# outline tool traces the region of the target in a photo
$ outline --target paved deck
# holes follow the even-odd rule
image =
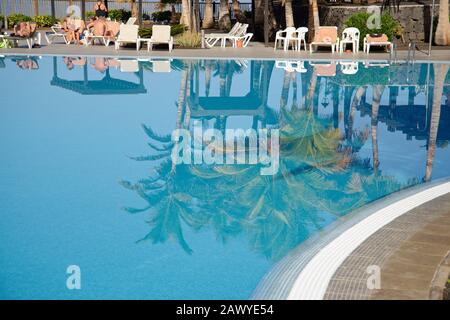
[[[443,290],[439,291],[450,271],[450,194],[447,194],[424,204],[406,213],[385,226],[368,238],[345,260],[334,274],[329,284],[324,299],[439,299]],[[366,272],[367,266],[376,265],[380,267],[381,275],[381,288],[371,290],[367,288],[367,280],[370,275]]]
[[[62,43],[55,43],[51,45],[47,45],[44,37],[42,37],[43,44],[41,48],[28,49],[22,44],[20,48],[0,49],[0,54],[41,55],[71,55],[94,56],[114,56],[137,57],[208,58],[218,58],[227,59],[231,58],[262,59],[303,59],[326,60],[334,59],[339,60],[385,60],[389,59],[389,54],[382,52],[372,52],[368,55],[362,52],[354,55],[350,53],[337,54],[331,54],[330,51],[322,51],[311,54],[307,51],[296,52],[292,50],[285,52],[282,50],[273,51],[273,45],[265,47],[263,43],[253,42],[246,48],[233,48],[229,47],[225,48],[216,47],[209,49],[174,49],[171,53],[166,49],[157,49],[149,52],[143,48],[138,52],[132,47],[126,48],[122,48],[116,51],[113,44],[108,47],[101,45],[96,45],[87,47],[82,45],[66,45]],[[445,61],[450,61],[450,47],[443,48],[439,47],[432,51],[431,57],[422,52],[416,51],[416,60]],[[398,50],[398,60],[404,60],[407,56],[406,50]],[[425,46],[421,49],[427,50],[429,46]]]

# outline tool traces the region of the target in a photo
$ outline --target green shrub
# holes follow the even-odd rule
[[[400,36],[402,31],[401,24],[390,15],[386,13],[381,16],[381,25],[379,29],[369,29],[367,26],[367,21],[370,16],[370,14],[366,12],[361,12],[351,16],[351,17],[344,22],[344,27],[354,27],[360,29],[360,46],[363,47],[363,41],[364,37],[368,34],[386,34],[390,41],[396,36]]]
[[[158,22],[165,22],[170,21],[172,13],[168,10],[164,11],[160,11],[154,12],[152,14],[152,20]]]
[[[14,27],[12,26],[17,25],[21,22],[28,22],[32,21],[32,18],[28,16],[21,14],[12,14],[8,16],[8,26],[10,27]]]
[[[58,19],[51,17],[53,16],[45,15],[41,15],[39,16],[35,16],[33,19],[36,23],[38,27],[50,27],[54,25],[54,24],[58,22]]]
[[[184,48],[199,48],[201,45],[201,35],[197,33],[186,32],[177,37],[175,42],[179,47]]]
[[[171,28],[171,35],[174,36],[183,33],[185,29],[185,26],[181,24],[177,24],[179,25],[172,25]],[[142,38],[150,38],[152,34],[152,28],[140,28],[139,31],[139,36]]]
[[[110,9],[108,13],[108,17],[112,19],[110,20],[115,20],[125,22],[132,16],[131,11],[122,9]]]
[[[85,14],[86,19],[90,19],[91,17],[95,17],[95,12],[91,11],[87,11]]]

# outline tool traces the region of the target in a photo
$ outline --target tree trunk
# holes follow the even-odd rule
[[[35,16],[38,16],[39,14],[39,2],[38,0],[34,0],[34,6]]]
[[[182,0],[182,11],[180,20],[180,24],[182,24],[188,27],[190,27],[190,4],[189,0]]]
[[[265,0],[255,0],[255,36],[256,40],[264,40],[264,6]],[[277,21],[274,14],[273,9],[273,5],[271,1],[269,1],[269,15],[268,19],[269,29],[269,39],[273,39],[275,33],[278,29]]]
[[[199,8],[199,0],[190,0],[194,2],[193,3],[192,22],[191,20],[192,25],[190,29],[191,32],[193,33],[197,33],[201,30],[199,30],[200,25]]]
[[[137,18],[138,16],[138,10],[136,0],[130,0],[131,10],[132,17],[133,17]]]
[[[224,31],[227,31],[231,29],[231,21],[229,11],[229,7],[228,0],[220,0],[219,17],[219,28]]]
[[[202,24],[202,28],[205,29],[211,28],[214,27],[213,7],[213,0],[205,0],[204,18]]]
[[[309,40],[312,41],[314,37],[314,35],[320,25],[319,14],[318,9],[317,0],[309,0],[309,14],[308,25],[309,33],[308,31],[309,36]]]
[[[373,86],[372,110],[371,121],[371,135],[372,139],[373,161],[373,167],[375,176],[378,172],[379,164],[379,153],[378,148],[377,131],[378,119],[379,107],[382,95],[384,90],[384,86],[380,85],[375,85],[377,86]]]
[[[434,64],[435,72],[435,82],[433,94],[433,100],[431,117],[430,122],[430,130],[428,140],[428,146],[426,164],[425,181],[431,181],[433,162],[435,154],[436,143],[440,118],[441,108],[441,102],[443,90],[444,81],[449,68],[448,65],[440,64]]]
[[[240,7],[239,2],[238,0],[232,0],[232,6],[234,15],[237,21],[241,23],[247,23],[247,19],[245,15],[243,13]]]
[[[286,27],[293,27],[295,26],[294,22],[292,4],[292,0],[285,0],[285,5],[284,3],[285,9],[285,13]]]
[[[439,14],[438,23],[435,34],[435,43],[438,45],[450,45],[450,35],[449,12],[449,0],[442,0],[440,1],[439,10]]]

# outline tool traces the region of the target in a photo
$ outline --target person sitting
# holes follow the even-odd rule
[[[15,25],[12,33],[11,36],[19,37],[23,37],[26,38],[30,36],[32,32],[30,22],[20,22],[19,25]]]
[[[107,16],[108,10],[103,1],[101,0],[99,0],[94,6],[94,11],[97,18],[101,18],[99,17],[106,18]]]
[[[66,19],[63,24],[63,29],[67,34],[67,40],[70,44],[73,40],[76,44],[80,44],[80,37],[83,32],[85,28],[85,24],[83,20],[82,19],[78,19],[71,17],[66,17]]]
[[[106,28],[107,29],[105,20],[103,18],[95,19],[92,16],[88,25],[87,24],[87,29],[90,30],[92,29],[93,31],[93,35],[96,36],[104,36],[106,32]]]

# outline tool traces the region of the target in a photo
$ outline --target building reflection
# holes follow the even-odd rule
[[[121,60],[102,58],[94,58],[94,62],[89,62],[92,68],[104,75],[102,79],[98,80],[89,79],[89,70],[88,59],[84,57],[79,57],[73,58],[67,57],[63,58],[68,69],[71,70],[76,66],[83,69],[82,79],[78,80],[70,80],[62,78],[58,74],[58,64],[57,57],[53,57],[53,76],[50,85],[76,92],[83,95],[102,95],[125,94],[143,94],[147,92],[144,83],[144,75],[143,68],[140,67],[137,60]],[[116,66],[120,67],[122,72],[130,72],[135,74],[138,78],[138,82],[133,82],[115,78],[111,76],[109,68],[112,66]]]

